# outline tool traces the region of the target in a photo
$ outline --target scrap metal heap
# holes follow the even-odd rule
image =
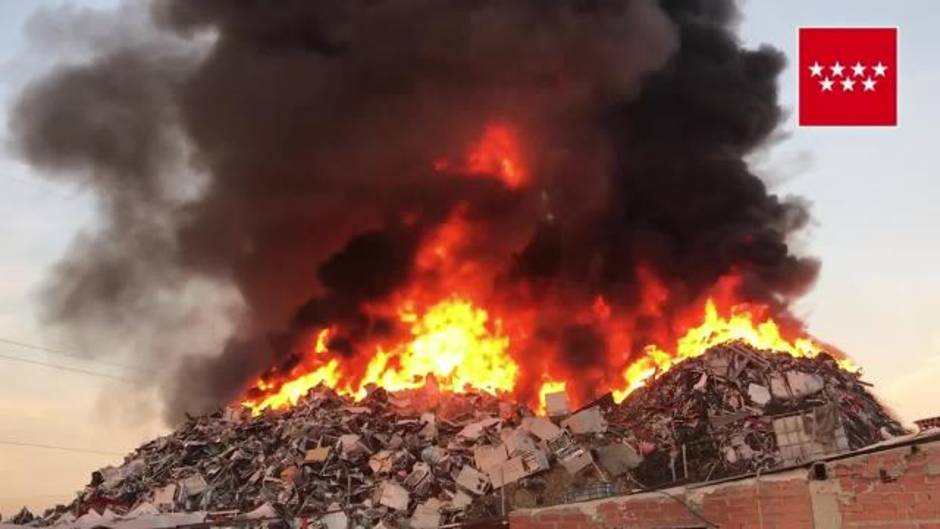
[[[564,396],[549,397],[548,417],[536,417],[526,408],[484,393],[455,394],[439,392],[432,380],[423,389],[391,394],[378,388],[358,403],[320,386],[291,408],[250,417],[245,410],[229,409],[208,416],[192,417],[175,432],[142,445],[119,466],[94,471],[91,482],[71,505],[50,510],[31,525],[66,524],[86,513],[119,515],[130,512],[235,511],[261,518],[292,520],[304,518],[330,529],[385,527],[432,528],[455,522],[499,516],[514,508],[581,500],[683,481],[701,481],[801,462],[823,454],[857,448],[906,431],[869,394],[859,375],[842,370],[828,355],[810,359],[757,351],[741,344],[726,344],[678,365],[616,405],[608,395],[571,414]]]
[[[824,353],[810,359],[757,350],[742,343],[733,342],[714,347],[702,356],[684,362],[628,396],[617,409],[611,420],[627,429],[645,456],[643,463],[633,471],[634,478],[648,487],[677,482],[698,482],[804,463],[824,455],[854,450],[908,432],[872,395],[858,373],[841,369],[835,359]]]

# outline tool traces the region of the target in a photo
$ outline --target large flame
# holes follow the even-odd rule
[[[313,387],[323,384],[343,394],[363,399],[367,394],[367,387],[373,384],[392,391],[422,387],[431,376],[441,389],[458,393],[473,389],[498,394],[514,394],[520,366],[510,353],[511,345],[499,319],[491,321],[487,311],[466,299],[450,297],[421,311],[409,301],[399,311],[399,320],[410,327],[410,338],[391,346],[378,345],[359,379],[344,374],[338,357],[329,355],[327,346],[332,330],[324,329],[317,333],[309,351],[306,371],[278,382],[259,380],[254,389],[265,396],[242,402],[256,414],[266,409],[278,409],[293,405]],[[761,315],[761,311],[744,304],[733,306],[728,316],[721,316],[714,300],[708,299],[704,305],[702,323],[686,331],[670,349],[651,344],[644,348],[640,357],[629,362],[622,372],[622,381],[619,386],[598,389],[611,390],[617,402],[682,361],[700,356],[713,346],[739,340],[758,349],[800,357],[814,357],[824,351],[821,346],[806,337],[787,339],[773,320]],[[546,394],[566,390],[567,381],[545,378],[539,387],[536,411],[544,412]],[[844,369],[856,369],[850,360],[842,359],[838,361]],[[597,301],[594,310],[603,304]]]
[[[817,356],[825,350],[811,338],[801,337],[790,340],[783,336],[779,327],[773,319],[761,316],[762,309],[755,309],[747,304],[740,304],[732,306],[730,317],[721,317],[713,299],[708,299],[705,304],[702,324],[687,330],[677,342],[672,354],[655,345],[646,346],[640,359],[630,364],[622,373],[626,383],[624,388],[613,391],[615,400],[620,401],[633,391],[643,386],[652,378],[667,371],[679,362],[700,356],[714,346],[730,342],[742,342],[757,349],[790,355],[797,358]],[[837,360],[841,368],[854,371],[858,368],[850,359],[844,358]]]
[[[459,392],[469,388],[476,388],[494,393],[511,391],[514,387],[519,367],[508,354],[509,339],[503,335],[500,321],[490,322],[486,311],[463,299],[450,298],[432,306],[421,315],[412,307],[406,307],[400,314],[401,321],[411,325],[412,339],[389,350],[378,349],[375,356],[369,364],[363,384],[373,383],[392,391],[420,387],[428,376],[433,376],[441,389]]]
[[[362,398],[367,395],[367,386],[374,384],[390,391],[418,388],[424,385],[429,377],[433,377],[440,389],[459,393],[471,388],[497,393],[511,392],[515,386],[519,366],[508,354],[509,340],[502,332],[500,321],[491,322],[486,311],[463,299],[453,297],[435,304],[420,314],[410,301],[400,311],[399,320],[410,326],[411,338],[390,348],[379,345],[357,384],[342,378],[337,358],[326,360],[323,364],[276,387],[271,382],[259,381],[255,388],[262,392],[276,390],[263,398],[246,400],[242,403],[256,414],[267,408],[277,409],[293,405],[312,388],[320,384],[336,389],[339,393]],[[317,334],[311,355],[315,362],[325,352],[330,330],[325,328]]]
[[[764,305],[738,302],[739,276],[731,274],[718,280],[706,298],[686,304],[688,313],[675,315],[676,296],[648,265],[638,264],[635,273],[638,288],[634,301],[625,305],[610,302],[599,293],[570,296],[564,292],[534,297],[525,289],[493,288],[503,272],[489,263],[467,258],[467,248],[491,244],[490,227],[481,224],[459,203],[447,220],[425,234],[415,256],[411,280],[393,294],[360,307],[367,317],[382,322],[395,321],[394,329],[351,338],[348,330],[336,325],[314,330],[307,346],[286,365],[265,373],[248,392],[242,403],[254,413],[291,406],[319,384],[360,400],[375,386],[394,391],[423,387],[431,378],[442,391],[463,392],[469,389],[509,395],[544,413],[547,394],[564,390],[575,407],[593,395],[610,391],[618,401],[682,361],[695,358],[718,344],[740,340],[758,349],[801,357],[814,357],[825,349],[798,329],[784,332]],[[510,190],[530,183],[519,135],[506,123],[490,125],[459,163],[443,157],[433,164],[437,170],[498,179]],[[573,326],[592,330],[588,335],[576,335],[573,346],[565,342],[564,327]],[[580,354],[597,355],[587,363],[579,362]],[[850,360],[839,360],[842,368],[855,369]]]

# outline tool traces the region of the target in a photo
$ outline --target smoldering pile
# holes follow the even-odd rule
[[[824,353],[812,358],[801,358],[757,350],[742,343],[733,342],[715,347],[700,357],[683,362],[625,399],[612,419],[627,428],[645,456],[643,463],[633,472],[637,480],[648,487],[677,482],[698,482],[808,462],[823,455],[853,450],[908,432],[872,395],[858,372],[842,369],[834,358]]]

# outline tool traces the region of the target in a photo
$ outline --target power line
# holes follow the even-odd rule
[[[140,368],[124,364],[102,360],[89,358],[82,354],[24,342],[7,338],[0,337],[0,343],[11,345],[23,348],[35,350],[58,355],[64,356],[91,363],[96,363],[113,367],[131,370],[141,370]]]
[[[130,379],[108,374],[55,364],[42,362],[11,356],[0,354],[0,359],[4,359],[9,361],[13,361],[66,371],[104,378],[127,383],[133,383]]]
[[[127,455],[123,453],[90,449],[52,445],[36,443],[0,440],[0,445],[46,449],[65,451],[79,453],[85,453],[101,455],[122,456]]]

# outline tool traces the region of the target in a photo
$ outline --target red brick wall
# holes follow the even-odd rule
[[[799,469],[783,473],[705,487],[665,491],[682,499],[703,517],[722,528],[795,529],[835,529],[839,528],[880,529],[898,528],[915,529],[940,529],[940,441],[927,445],[895,448],[827,463],[828,480],[810,482],[807,469]],[[645,493],[578,504],[514,511],[510,517],[510,529],[660,529],[686,527],[706,527],[705,522],[693,515],[681,503],[657,493]]]
[[[940,442],[911,448],[895,449],[830,464],[831,477],[839,483],[844,498],[840,505],[844,527],[864,527],[874,529],[884,529],[897,527],[927,529],[940,529]]]

